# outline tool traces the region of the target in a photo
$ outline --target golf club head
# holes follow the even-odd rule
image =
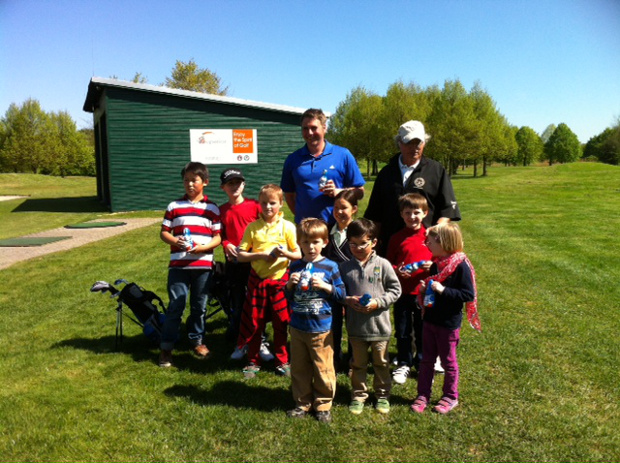
[[[96,281],[92,286],[90,290],[92,292],[100,292],[104,293],[111,290],[111,285],[108,283],[104,281]]]
[[[92,286],[90,290],[92,292],[98,292],[105,293],[109,291],[111,293],[109,297],[115,297],[118,295],[119,291],[111,285],[108,283],[104,281],[96,281]]]

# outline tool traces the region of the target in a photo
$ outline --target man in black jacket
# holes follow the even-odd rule
[[[412,120],[401,125],[395,138],[396,143],[400,150],[378,174],[372,192],[364,217],[372,220],[380,226],[380,240],[377,250],[380,255],[385,256],[389,239],[395,233],[404,227],[404,222],[401,217],[398,206],[398,197],[407,193],[420,193],[426,198],[429,206],[429,212],[424,221],[425,228],[444,221],[457,221],[461,219],[460,213],[449,176],[441,164],[423,156],[424,147],[429,138],[421,122]]]

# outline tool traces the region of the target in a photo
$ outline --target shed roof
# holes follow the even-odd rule
[[[296,107],[260,102],[242,99],[199,92],[169,88],[170,87],[157,86],[115,79],[111,79],[96,77],[92,77],[90,81],[86,98],[84,103],[83,110],[87,112],[94,112],[104,88],[109,87],[121,88],[154,93],[178,96],[178,97],[202,100],[230,105],[260,109],[299,115],[301,116],[306,109]]]

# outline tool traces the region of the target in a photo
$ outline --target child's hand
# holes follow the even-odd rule
[[[426,271],[429,271],[433,263],[432,261],[428,260],[429,261],[425,261],[424,264],[421,265],[420,268]]]
[[[237,247],[230,243],[225,247],[225,253],[228,260],[231,261],[235,260],[238,256],[238,252]]]
[[[277,245],[269,254],[269,256],[274,259],[273,260],[277,259],[281,257],[285,257],[283,248],[281,245]]]
[[[289,277],[289,283],[291,283],[293,287],[294,286],[298,284],[300,280],[301,272],[294,272],[296,273],[291,273]]]
[[[433,281],[433,284],[431,285],[431,289],[435,292],[439,294],[442,294],[445,288],[442,284],[436,281]]]
[[[402,277],[400,278],[406,279],[411,278],[411,272],[403,268],[405,264],[403,263],[405,262],[401,262],[401,263],[396,269],[397,276]]]
[[[331,285],[323,280],[323,278],[315,274],[312,274],[312,280],[311,285],[312,289],[318,290],[322,290],[326,292],[331,292]]]
[[[351,308],[361,313],[370,313],[378,307],[378,304],[376,300],[371,298],[370,302],[366,306],[362,305],[359,301],[362,296],[347,296],[345,299],[345,304]]]

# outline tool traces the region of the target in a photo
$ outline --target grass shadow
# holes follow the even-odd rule
[[[87,197],[73,197],[51,198],[27,199],[18,205],[12,212],[47,212],[70,213],[84,213],[109,212],[105,205],[99,202],[97,196],[89,196]]]
[[[268,412],[279,410],[284,411],[288,408],[285,406],[291,402],[291,394],[288,388],[270,388],[262,386],[253,385],[247,382],[231,381],[220,381],[207,391],[196,386],[176,385],[167,389],[163,392],[168,396],[185,398],[199,405],[207,406],[212,405],[225,405],[242,409],[251,409]]]

